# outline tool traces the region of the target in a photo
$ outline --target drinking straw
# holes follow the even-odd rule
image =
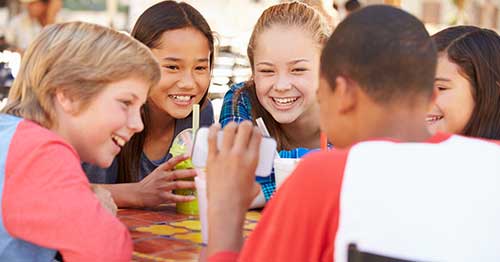
[[[326,151],[328,148],[328,139],[325,133],[324,132],[320,132],[320,143],[321,149],[322,151]]]
[[[260,130],[262,135],[268,137],[270,137],[270,134],[262,118],[260,117],[256,119],[256,121],[257,125]],[[276,151],[275,157],[278,158],[280,158],[278,151]]]
[[[199,104],[195,104],[193,105],[192,120],[192,129],[193,137],[194,137],[196,133],[199,128],[199,122],[200,112],[200,108]]]
[[[184,131],[180,133],[179,132],[178,137],[180,136],[180,138],[185,144],[187,148],[187,152],[189,152],[191,156],[194,142],[194,134],[191,132],[184,132]],[[184,129],[187,131],[189,131],[189,129]]]
[[[260,117],[256,119],[256,121],[257,125],[261,132],[263,136],[271,137],[270,136],[270,135],[264,122],[262,118]]]

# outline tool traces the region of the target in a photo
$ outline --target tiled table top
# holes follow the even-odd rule
[[[201,239],[201,224],[196,216],[177,214],[175,210],[175,205],[167,205],[152,209],[124,209],[118,210],[118,218],[129,228],[134,244],[134,248],[133,261],[198,261],[200,254],[204,254],[205,249]],[[260,217],[260,213],[256,211],[252,211],[247,213],[244,229],[244,235],[247,236],[255,227]]]

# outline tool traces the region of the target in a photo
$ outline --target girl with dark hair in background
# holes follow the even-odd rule
[[[101,169],[88,164],[83,165],[91,183],[105,183],[104,188],[109,189],[118,207],[150,207],[169,202],[181,202],[193,200],[194,196],[182,196],[171,193],[173,189],[194,188],[194,181],[174,181],[180,178],[190,178],[195,176],[194,170],[173,170],[176,164],[186,159],[186,157],[171,157],[169,150],[176,135],[186,128],[190,128],[192,123],[191,113],[193,104],[200,104],[202,108],[200,116],[200,126],[209,126],[214,122],[212,106],[207,96],[214,54],[214,39],[209,25],[200,13],[187,3],[178,3],[174,1],[163,1],[148,8],[139,18],[135,25],[131,35],[150,48],[153,54],[159,61],[162,73],[160,83],[152,88],[143,110],[144,130],[133,136],[109,169]]]
[[[431,131],[437,131],[455,133],[468,136],[500,140],[500,36],[494,31],[471,26],[457,26],[448,28],[439,32],[432,37],[438,49],[439,55],[435,84],[438,94],[436,102],[427,118]]]

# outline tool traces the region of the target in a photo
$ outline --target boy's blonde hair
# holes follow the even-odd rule
[[[54,98],[57,90],[63,92],[66,96],[79,102],[81,111],[86,109],[93,98],[97,95],[110,83],[133,77],[146,81],[151,87],[157,84],[160,78],[160,67],[148,48],[136,40],[122,33],[98,25],[81,22],[71,22],[51,25],[45,28],[26,51],[23,57],[20,70],[9,93],[8,102],[2,112],[22,117],[33,121],[45,127],[50,128],[57,124],[54,106]]]

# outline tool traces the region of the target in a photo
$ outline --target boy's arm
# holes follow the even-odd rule
[[[8,233],[14,237],[19,238],[37,245],[60,251],[64,259],[70,261],[130,261],[132,252],[132,244],[128,230],[118,219],[102,207],[90,188],[89,184],[80,166],[78,156],[69,146],[58,142],[51,142],[36,147],[30,151],[15,150],[15,146],[10,150],[6,165],[6,175],[2,203],[2,211],[4,224]]]
[[[243,242],[242,233],[245,214],[252,201],[259,191],[259,187],[255,182],[255,170],[257,166],[259,149],[261,138],[260,132],[248,120],[239,125],[233,122],[228,124],[223,131],[220,151],[217,147],[217,133],[219,129],[218,125],[211,126],[208,138],[207,180],[209,235],[208,255],[225,250],[238,252]]]
[[[98,186],[108,190],[111,194],[114,201],[118,207],[141,207],[142,204],[140,200],[137,196],[138,195],[137,190],[137,183],[121,183],[119,184],[93,184],[94,186]]]
[[[344,169],[347,156],[347,152],[336,151],[327,153],[321,152],[305,157],[291,176],[285,182],[268,204],[260,221],[245,243],[239,257],[240,261],[332,261],[333,257],[335,236],[338,224],[339,204],[340,192]],[[234,250],[226,249],[212,254],[208,261],[234,261],[238,260],[238,255]]]
[[[98,185],[93,184],[92,183],[91,188],[93,192],[98,199],[101,205],[106,209],[116,216],[117,211],[117,207],[115,203],[109,190],[106,189]]]

